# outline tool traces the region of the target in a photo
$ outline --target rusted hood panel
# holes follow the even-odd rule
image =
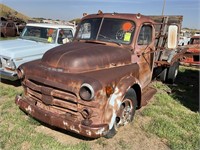
[[[122,78],[128,75],[132,75],[138,78],[139,65],[135,64],[125,65],[124,66],[109,68],[111,69],[104,69],[88,72],[84,72],[79,74],[73,73],[68,73],[62,72],[58,70],[53,70],[45,66],[39,65],[41,62],[41,60],[37,60],[28,63],[21,66],[21,68],[23,68],[26,78],[42,83],[45,85],[47,85],[61,89],[66,89],[64,90],[70,91],[74,93],[78,93],[82,84],[84,83],[88,83],[92,85],[95,91],[97,91],[108,85],[113,82],[117,82]],[[136,70],[133,73],[132,70]]]
[[[61,69],[65,72],[76,73],[85,72],[93,70],[97,70],[102,68],[106,68],[128,64],[131,62],[131,55],[129,51],[120,47],[116,47],[114,48],[110,46],[101,44],[91,43],[76,42],[72,42],[52,49],[45,53],[42,59],[42,65]]]

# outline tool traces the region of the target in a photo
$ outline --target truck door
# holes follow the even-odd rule
[[[154,41],[155,36],[154,35],[155,30],[154,29],[152,25],[147,23],[148,24],[143,24],[140,28],[136,43],[135,51],[136,53],[139,57],[138,66],[139,64],[139,80],[142,87],[144,87],[150,83],[152,78],[153,67],[154,53],[153,51],[155,50]]]

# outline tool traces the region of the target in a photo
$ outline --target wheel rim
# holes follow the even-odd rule
[[[131,121],[133,109],[133,105],[132,100],[128,99],[124,99],[121,105],[119,110],[118,111],[116,119],[116,127],[119,128],[117,127],[121,126],[125,125]]]

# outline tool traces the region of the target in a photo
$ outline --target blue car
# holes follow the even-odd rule
[[[50,24],[34,23],[30,23],[32,24],[27,24],[22,33],[18,39],[10,40],[0,41],[0,78],[9,80],[14,81],[18,79],[17,73],[16,71],[18,67],[22,64],[33,60],[40,59],[41,59],[44,53],[48,50],[59,45],[72,41],[73,38],[75,33],[75,27],[71,26],[64,25]]]

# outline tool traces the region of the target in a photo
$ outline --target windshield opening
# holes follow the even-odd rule
[[[198,38],[191,38],[190,43],[191,44],[200,44],[200,39]]]
[[[133,21],[121,19],[107,18],[101,19],[103,18],[91,18],[93,19],[88,19],[83,21],[80,25],[80,26],[76,39],[79,40],[97,40],[107,42],[113,42],[123,44],[130,44],[132,40],[135,29],[135,25]]]
[[[23,39],[32,40],[37,42],[50,43],[55,43],[56,41],[57,33],[57,29],[49,28],[42,27],[26,26],[22,33],[20,37]]]

